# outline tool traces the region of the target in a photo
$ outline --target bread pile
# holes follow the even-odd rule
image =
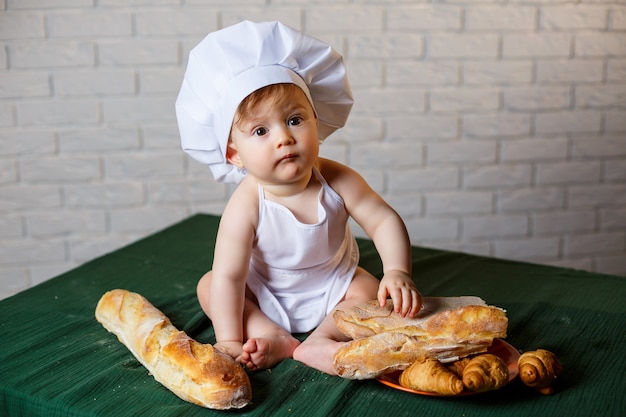
[[[461,297],[423,297],[424,307],[416,318],[403,317],[393,311],[393,303],[389,299],[385,307],[380,307],[376,300],[334,312],[334,319],[340,331],[353,340],[338,350],[334,359],[334,366],[339,376],[351,379],[365,379],[376,378],[391,371],[404,370],[419,360],[430,358],[443,362],[451,362],[474,354],[486,352],[495,338],[506,338],[508,322],[505,311],[499,307],[488,306],[482,298],[471,296]]]
[[[118,338],[147,369],[154,378],[183,400],[208,408],[217,409],[242,408],[251,401],[251,387],[249,379],[243,368],[229,356],[214,348],[209,344],[201,344],[175,328],[167,317],[141,295],[124,290],[117,289],[106,293],[102,296],[95,310],[96,319],[109,331],[115,334]]]

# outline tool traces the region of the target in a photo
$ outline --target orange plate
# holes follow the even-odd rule
[[[518,360],[521,354],[513,346],[501,339],[495,339],[487,352],[498,356],[504,360],[508,367],[509,375],[508,383],[516,378],[519,372],[518,367]],[[420,395],[435,396],[446,396],[437,393],[415,390],[401,386],[398,381],[402,371],[396,371],[380,376],[377,380],[386,385],[399,390]],[[478,394],[478,393],[465,389],[462,393],[453,396],[455,397]]]

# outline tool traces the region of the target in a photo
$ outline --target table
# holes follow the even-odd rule
[[[373,380],[353,381],[323,374],[293,360],[286,360],[270,370],[249,373],[253,390],[252,403],[242,410],[228,411],[228,415],[257,416],[544,416],[626,416],[626,278],[424,248],[412,247],[414,278],[423,294],[441,296],[478,295],[489,303],[506,309],[509,320],[508,343],[523,351],[544,347],[556,353],[565,367],[552,396],[543,396],[525,387],[518,379],[499,391],[458,398],[429,397],[398,391]],[[199,307],[195,293],[196,281],[211,265],[219,216],[199,214],[128,246],[94,260],[55,278],[0,302],[0,416],[188,416],[219,416],[227,412],[206,409],[184,402],[155,381],[120,342],[94,319],[94,309],[101,295],[112,288],[123,288],[140,293],[170,317],[174,325],[202,343],[214,343],[211,324]],[[381,263],[371,241],[360,239],[361,265],[377,276],[381,276]]]

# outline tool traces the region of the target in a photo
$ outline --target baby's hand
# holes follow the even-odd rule
[[[236,361],[240,362],[239,361],[243,352],[243,343],[235,341],[225,341],[221,342],[216,342],[213,347],[230,356]]]
[[[390,296],[393,302],[395,311],[404,317],[408,316],[412,318],[416,316],[422,307],[422,302],[421,295],[410,276],[406,273],[398,270],[394,270],[386,272],[380,283],[378,293],[378,300],[381,307],[385,305],[388,296]]]

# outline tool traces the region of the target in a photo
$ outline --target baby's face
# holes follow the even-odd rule
[[[309,175],[312,167],[317,159],[319,151],[319,144],[316,115],[305,94],[295,84],[290,87],[277,89],[282,94],[265,94],[248,109],[245,115],[236,116],[231,133],[231,141],[229,147],[229,162],[247,170],[249,175],[255,176],[260,182],[287,183],[300,180]]]

